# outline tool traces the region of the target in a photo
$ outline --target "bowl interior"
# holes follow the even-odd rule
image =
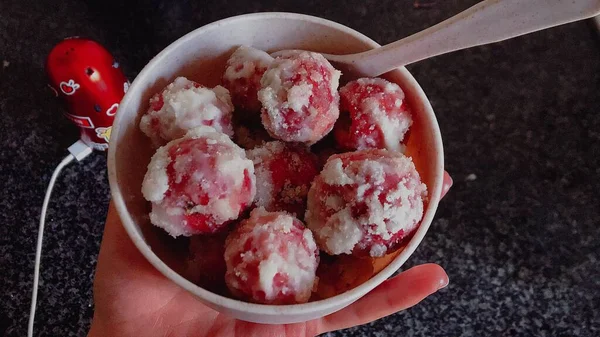
[[[341,308],[363,295],[393,273],[412,253],[423,237],[433,217],[440,196],[443,167],[443,156],[439,129],[429,102],[412,76],[404,69],[395,70],[385,75],[387,79],[399,84],[405,92],[414,116],[414,122],[406,142],[408,155],[412,156],[423,181],[428,187],[429,199],[421,226],[417,233],[402,251],[379,261],[373,261],[371,273],[377,275],[358,287],[339,296],[307,304],[280,307],[250,304],[225,298],[209,293],[180,277],[181,267],[179,263],[185,251],[179,245],[150,224],[148,216],[150,208],[141,193],[141,184],[149,161],[154,151],[148,138],[142,134],[138,127],[139,119],[148,107],[149,98],[178,76],[185,76],[207,86],[213,86],[219,84],[228,57],[238,45],[247,45],[267,51],[286,49],[304,49],[327,53],[341,54],[364,51],[377,46],[375,42],[348,28],[322,19],[300,15],[276,13],[264,13],[231,18],[205,26],[183,37],[165,49],[148,64],[132,84],[119,109],[113,129],[109,154],[109,175],[113,197],[123,223],[135,243],[142,252],[159,270],[215,308],[224,309],[238,318],[266,323],[290,322],[314,318]],[[226,309],[234,305],[233,311]],[[269,320],[268,315],[277,317]]]

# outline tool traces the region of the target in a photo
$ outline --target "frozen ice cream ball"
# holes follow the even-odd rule
[[[402,141],[412,123],[412,117],[405,99],[404,91],[396,84],[380,78],[362,78],[350,82],[340,89],[340,107],[341,113],[339,121],[335,124],[334,133],[336,140],[341,147],[352,150],[360,150],[374,148],[387,149],[393,151],[402,151]]]
[[[226,69],[222,79],[223,86],[229,90],[233,104],[242,113],[259,114],[262,106],[258,98],[258,92],[260,89],[260,81],[268,66],[273,61],[273,57],[263,51],[253,48],[245,46],[241,46],[234,52],[228,60]]]
[[[142,117],[139,125],[142,132],[150,138],[155,146],[160,146],[172,140],[183,137],[189,130],[201,126],[209,126],[229,136],[233,135],[232,120],[233,107],[228,90],[221,86],[217,86],[211,89],[189,80],[184,77],[178,77],[169,85],[150,99],[150,105],[147,111]]]
[[[286,211],[303,218],[306,208],[306,198],[312,181],[319,172],[318,158],[305,147],[277,141],[272,141],[247,152],[248,158],[252,160],[255,166],[257,192],[255,202],[258,207],[263,207],[269,211]]]
[[[288,213],[282,212],[269,212],[260,207],[251,212],[250,218],[241,222],[237,228],[227,237],[225,249],[225,259],[227,267],[225,278],[226,284],[235,297],[252,302],[267,304],[292,304],[308,302],[316,281],[316,271],[319,260],[318,250],[311,231],[304,227],[303,223]]]
[[[143,181],[142,190],[144,197],[152,203],[151,222],[175,237],[181,235],[187,236],[203,233],[215,233],[240,215],[253,201],[256,189],[253,162],[246,158],[245,151],[235,144],[228,136],[209,127],[200,127],[190,131],[182,138],[177,139],[158,149],[152,158]]]
[[[313,232],[320,248],[331,255],[350,254],[358,256],[369,255],[373,257],[380,257],[396,248],[412,235],[417,228],[423,215],[424,201],[427,191],[419,176],[411,159],[400,153],[376,149],[372,149],[333,155],[329,158],[323,169],[314,181],[308,195],[308,204],[305,219],[307,225]]]
[[[309,52],[300,52],[276,58],[270,65],[261,80],[261,89],[257,95],[263,106],[261,116],[263,125],[272,137],[288,142],[299,142],[311,145],[321,139],[331,131],[339,115],[339,96],[337,90],[341,73],[332,66],[321,54]]]

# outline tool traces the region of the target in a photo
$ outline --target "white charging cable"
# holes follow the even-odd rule
[[[54,171],[49,182],[43,203],[40,217],[36,251],[35,257],[34,272],[33,287],[28,329],[28,337],[33,337],[33,330],[37,298],[39,279],[39,275],[41,260],[41,255],[45,223],[45,219],[49,202],[55,182],[62,169],[74,160],[81,161],[94,151],[82,141],[80,140],[69,147],[70,154],[60,162]]]

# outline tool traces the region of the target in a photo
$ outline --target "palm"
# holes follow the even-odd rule
[[[98,262],[94,287],[94,294],[96,309],[90,336],[115,336],[119,337],[140,336],[159,336],[196,337],[211,336],[288,336],[292,337],[313,336],[320,333],[365,323],[411,306],[447,284],[447,275],[438,265],[424,265],[413,268],[382,284],[368,295],[346,309],[321,319],[302,323],[283,325],[267,325],[251,323],[237,320],[217,312],[199,302],[195,297],[166,278],[150,265],[130,241],[111,205],[108,217]]]

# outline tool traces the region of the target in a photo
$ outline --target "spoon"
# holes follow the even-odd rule
[[[365,52],[343,55],[322,54],[331,62],[344,73],[358,76],[375,77],[396,68],[429,58],[454,51],[501,41],[540,30],[600,15],[600,0],[486,0],[438,24],[395,42]],[[287,50],[273,53],[273,57],[299,52],[299,50]]]

